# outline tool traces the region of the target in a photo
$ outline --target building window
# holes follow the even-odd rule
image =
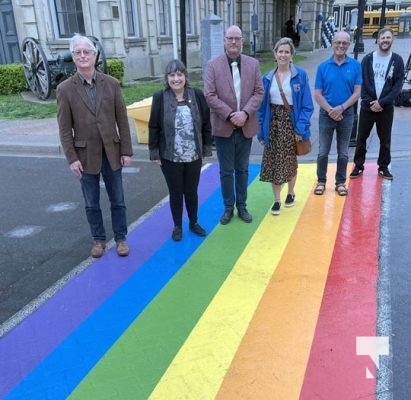
[[[169,7],[168,4],[168,0],[159,0],[159,33],[162,37],[163,36],[169,35],[169,17],[168,11]]]
[[[193,0],[187,0],[186,3],[186,33],[189,34],[194,34],[194,18],[193,13]]]
[[[138,37],[139,35],[138,16],[136,8],[137,3],[135,1],[131,0],[126,0],[125,3],[126,20],[127,24],[127,31],[128,37]]]
[[[67,38],[72,37],[76,33],[85,34],[85,30],[81,0],[55,0],[56,15],[59,34],[60,38]]]
[[[344,22],[344,26],[347,27],[349,24],[350,26],[350,19],[351,15],[350,11],[346,11],[345,14]]]

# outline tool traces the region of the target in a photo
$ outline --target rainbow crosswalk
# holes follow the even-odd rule
[[[167,202],[158,207],[129,233],[130,257],[118,258],[113,249],[72,280],[40,308],[0,340],[0,399],[100,399],[191,399],[307,399],[348,400],[375,397],[376,380],[366,378],[365,369],[376,372],[371,359],[355,355],[356,336],[376,336],[378,255],[381,191],[381,179],[370,173],[349,184],[349,197],[339,197],[334,191],[331,178],[325,196],[314,196],[312,191],[315,180],[315,164],[300,164],[296,190],[296,206],[282,210],[279,217],[271,216],[272,195],[271,186],[258,180],[259,165],[250,165],[249,208],[254,218],[252,224],[245,224],[236,217],[226,227],[217,223],[222,209],[217,165],[212,164],[203,169],[199,191],[200,206],[199,220],[209,233],[206,238],[195,237],[185,226],[183,242],[174,243],[170,238],[171,220]],[[336,167],[330,164],[328,175],[333,176]]]

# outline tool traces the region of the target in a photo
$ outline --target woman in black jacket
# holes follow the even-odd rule
[[[161,167],[168,187],[170,200],[170,208],[174,223],[174,228],[172,232],[172,239],[179,242],[182,238],[182,217],[184,200],[189,220],[189,230],[199,236],[205,236],[206,232],[197,221],[198,203],[198,187],[203,157],[212,156],[212,143],[210,117],[209,109],[201,90],[189,87],[188,82],[187,69],[181,61],[173,60],[168,63],[165,72],[165,89],[155,93],[153,97],[149,125],[149,142],[150,160],[157,162]]]

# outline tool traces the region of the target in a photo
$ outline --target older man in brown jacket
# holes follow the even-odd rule
[[[96,70],[95,66],[97,50],[91,40],[84,36],[76,35],[70,40],[70,48],[77,71],[75,75],[61,83],[57,88],[58,118],[60,140],[71,170],[80,180],[84,198],[87,218],[94,241],[91,253],[93,257],[97,258],[103,255],[105,248],[106,235],[100,205],[100,175],[102,175],[111,205],[112,226],[119,256],[126,256],[130,253],[126,240],[127,229],[126,212],[122,180],[122,167],[130,165],[132,153],[131,139],[126,108],[119,84],[117,80]]]

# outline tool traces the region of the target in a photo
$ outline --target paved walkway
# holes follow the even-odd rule
[[[255,219],[247,225],[235,217],[227,226],[220,225],[221,201],[217,163],[207,164],[203,170],[199,191],[200,204],[199,219],[209,233],[205,239],[189,233],[185,220],[183,241],[176,243],[170,239],[168,202],[161,203],[129,233],[131,252],[128,258],[118,258],[113,249],[77,276],[22,322],[0,338],[0,398],[11,399],[218,399],[315,399],[340,400],[410,398],[411,354],[409,340],[411,325],[409,288],[411,277],[409,270],[411,215],[409,211],[410,179],[409,109],[396,109],[392,171],[395,177],[391,183],[378,177],[374,156],[377,145],[373,139],[363,177],[349,182],[349,197],[336,196],[331,179],[324,196],[316,196],[311,193],[315,182],[315,151],[299,167],[295,208],[284,209],[278,218],[271,215],[272,194],[269,185],[260,182],[258,161],[250,166],[249,207]],[[313,53],[316,63],[327,56],[327,50]],[[334,173],[335,165],[330,163],[329,175]]]
[[[55,118],[39,120],[20,120],[14,121],[0,120],[0,154],[37,154],[43,156],[62,156],[58,134],[58,126]],[[411,108],[396,108],[393,142],[393,157],[411,156],[411,145],[410,138],[401,134],[407,127],[410,120]],[[329,57],[332,53],[331,49],[320,49],[313,52],[301,52],[307,59],[299,64],[309,73],[311,87],[314,87],[315,72],[319,63]],[[130,119],[135,159],[140,160],[148,160],[147,144],[138,144],[134,122]],[[411,45],[411,39],[397,39],[394,43],[394,50],[400,54],[407,61]],[[373,134],[369,141],[368,156],[374,160],[378,155],[379,145],[377,136]],[[312,119],[312,128],[314,151],[318,142],[318,105],[315,104],[316,110]],[[252,149],[252,160],[259,162],[263,150],[256,140]],[[365,53],[359,55],[359,61],[364,54],[375,49],[374,39],[364,39]],[[314,161],[316,157],[316,150],[301,160],[305,161]],[[336,154],[334,145],[331,152],[331,160]]]

